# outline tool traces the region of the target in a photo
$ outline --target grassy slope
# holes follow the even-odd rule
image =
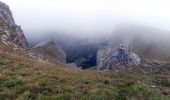
[[[113,100],[127,100],[125,99],[132,100],[162,100],[170,98],[170,66],[166,66],[158,72],[156,70],[152,72],[146,71],[142,66],[133,72],[124,72],[126,71],[118,72],[112,72],[114,71],[106,72],[102,72],[73,70],[65,68],[63,68],[61,64],[56,65],[40,62],[34,61],[25,57],[22,57],[14,53],[6,54],[1,52],[0,55],[0,100],[30,100],[34,99],[39,100]],[[155,87],[150,87],[154,85]]]

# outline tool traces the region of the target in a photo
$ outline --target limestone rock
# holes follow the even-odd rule
[[[125,48],[125,47],[121,45],[122,46],[117,47],[116,49],[112,47],[106,47],[99,50],[97,56],[97,63],[98,67],[96,68],[101,69],[105,69],[110,70],[124,68],[128,66],[129,67],[136,66],[140,64],[140,58],[136,54],[132,52],[128,52],[127,48]]]
[[[21,30],[20,26],[16,25],[14,20],[12,16],[12,12],[10,11],[9,6],[1,2],[0,3],[0,41],[5,44],[7,45],[14,46],[15,48],[19,47],[26,48],[27,46],[27,41],[24,35],[22,30]]]

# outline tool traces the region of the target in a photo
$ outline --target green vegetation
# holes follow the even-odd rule
[[[168,100],[170,97],[170,81],[169,77],[170,70],[170,66],[168,65],[162,68],[160,72],[155,71],[151,71],[145,70],[144,66],[141,66],[135,70],[129,72],[127,71],[119,71],[121,72],[109,71],[110,72],[102,71],[100,72],[84,70],[85,71],[79,70],[75,70],[64,68],[64,65],[59,64],[57,65],[49,64],[42,62],[37,62],[23,56],[18,55],[14,53],[8,54],[0,53],[0,100]]]

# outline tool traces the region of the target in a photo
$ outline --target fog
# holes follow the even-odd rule
[[[22,26],[22,30],[23,29],[26,36],[29,37],[39,36],[50,32],[57,33],[76,35],[84,37],[90,36],[89,37],[100,35],[105,35],[109,34],[113,31],[115,26],[120,23],[135,23],[143,25],[150,26],[166,30],[170,30],[170,1],[168,0],[0,0],[9,5],[13,13],[14,18],[17,24]]]

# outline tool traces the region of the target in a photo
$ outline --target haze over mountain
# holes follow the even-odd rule
[[[112,32],[109,33],[109,29],[106,24],[103,27],[96,27],[96,25],[103,25],[96,20],[88,16],[88,20],[82,20],[87,18],[86,14],[76,20],[72,20],[75,23],[67,24],[69,23],[62,24],[59,20],[49,19],[49,15],[43,16],[36,14],[40,18],[36,20],[24,20],[26,26],[28,22],[32,23],[30,29],[35,29],[33,33],[29,34],[30,36],[25,37],[25,34],[22,30],[22,26],[17,25],[13,17],[13,13],[10,9],[8,5],[0,1],[0,100],[79,100],[153,100],[169,100],[170,96],[170,78],[169,80],[170,72],[170,44],[169,46],[170,38],[169,31],[167,30],[151,27],[146,24],[145,25],[130,23],[121,23],[114,26]],[[85,10],[88,15],[91,10],[90,15],[94,15],[97,10],[103,11],[106,7],[91,6],[88,8],[84,6],[80,5],[79,10],[75,9],[70,9],[74,11]],[[82,2],[72,0],[67,6],[70,8],[70,5]],[[55,21],[64,26],[63,28],[54,26]],[[39,4],[40,0],[34,1],[30,0],[30,4]],[[34,22],[40,21],[44,16],[44,20],[37,24],[41,27],[37,27]],[[59,2],[60,7],[65,7],[64,5],[60,5],[61,2],[66,3],[66,0]],[[44,4],[43,2],[40,2],[45,5],[43,11],[46,7],[48,10],[48,3]],[[91,1],[84,1],[85,5],[91,3]],[[51,24],[46,23],[45,18],[47,18]],[[28,19],[32,17],[23,15]],[[94,27],[92,23],[88,23],[94,20]],[[63,31],[69,27],[71,30]],[[35,31],[40,31],[41,28],[42,33],[38,33]],[[71,14],[70,16],[71,20],[74,17]],[[21,4],[29,2],[22,1]],[[102,6],[104,2],[99,1]],[[34,15],[34,11],[31,14],[30,16]],[[96,4],[95,0],[93,2],[95,6]],[[95,31],[97,28],[100,32]],[[16,0],[18,4],[20,0]],[[82,21],[78,24],[78,23],[81,19]],[[72,27],[69,25],[75,25],[76,25]],[[66,11],[70,11],[67,8]],[[25,13],[19,13],[22,15]],[[69,16],[65,17],[69,19]],[[7,0],[13,2],[15,1]],[[81,9],[85,7],[86,9]],[[100,19],[97,15],[96,17]],[[54,32],[54,27],[56,28]],[[40,9],[33,9],[38,10]]]
[[[32,0],[1,0],[8,4],[9,4],[12,11],[17,24],[21,25],[24,31],[27,38],[30,39],[38,37],[41,35],[51,33],[55,34],[59,33],[64,34],[78,35],[80,37],[90,37],[98,35],[106,35],[110,34],[114,30],[116,25],[120,23],[135,23],[162,29],[166,30],[170,30],[170,13],[169,15],[170,6],[169,8],[170,1],[166,0],[139,0],[141,1],[133,0],[118,0],[120,1],[114,0],[70,0]]]
[[[10,0],[6,0],[3,2],[7,2],[12,10],[17,23],[21,24],[24,31],[24,34],[29,42],[29,46],[33,47],[39,43],[49,40],[54,41],[57,46],[54,45],[51,47],[60,48],[64,51],[66,55],[66,59],[67,63],[75,63],[79,66],[86,68],[92,67],[97,65],[97,54],[101,47],[106,46],[112,46],[120,38],[121,42],[126,42],[131,47],[126,49],[132,50],[137,53],[140,57],[145,58],[152,60],[158,60],[169,61],[170,54],[169,56],[170,48],[169,44],[170,31],[169,33],[170,26],[169,21],[170,21],[168,12],[170,8],[167,4],[170,2],[164,0],[162,1],[159,0],[155,1],[146,1],[146,0],[138,2],[133,0],[112,1],[110,0],[105,1],[103,0],[94,0],[80,1],[76,0],[70,1],[65,0],[61,1],[54,1],[26,0],[25,1],[19,0],[14,1]],[[48,48],[48,45],[44,45],[44,48]],[[48,49],[47,55],[50,53]],[[40,50],[44,52],[44,50]]]

